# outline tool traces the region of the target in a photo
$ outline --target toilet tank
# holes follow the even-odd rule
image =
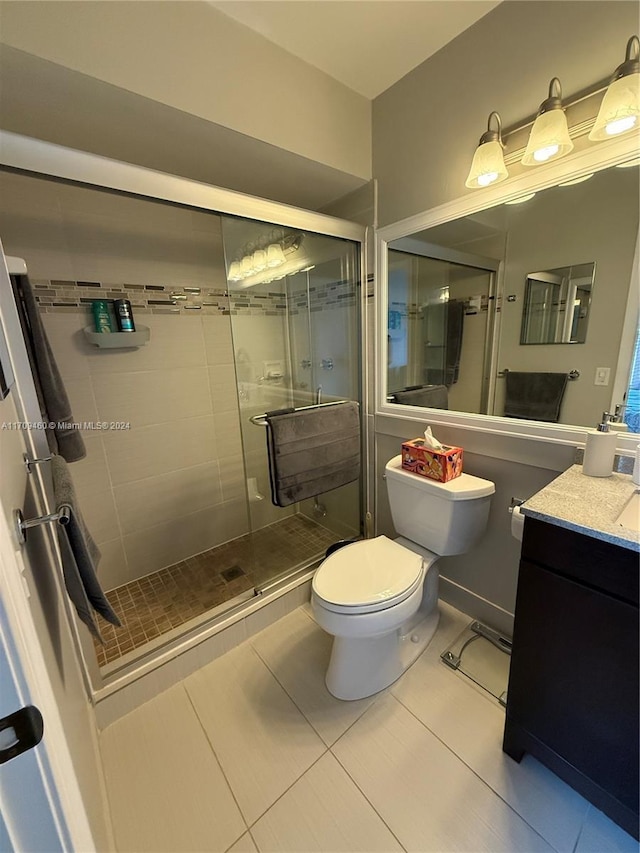
[[[472,548],[485,531],[490,507],[491,497],[495,491],[495,483],[464,473],[445,484],[402,469],[400,454],[389,461],[385,467],[386,483],[394,526],[398,534],[441,556],[464,553]]]

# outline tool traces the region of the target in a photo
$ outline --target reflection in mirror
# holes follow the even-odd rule
[[[506,376],[523,375],[531,387],[545,388],[544,376],[556,375],[562,392],[550,421],[581,427],[594,427],[603,413],[618,405],[631,429],[638,426],[627,404],[633,399],[634,372],[627,363],[616,376],[638,237],[640,187],[638,168],[606,168],[581,183],[549,187],[520,205],[501,204],[388,242],[389,304],[387,402],[442,408],[464,413],[510,416],[506,398]],[[452,313],[461,302],[462,310],[458,331],[453,330]],[[435,394],[436,385],[439,404],[425,402],[425,394]],[[612,399],[613,388],[620,389],[618,398]],[[583,345],[559,347],[560,342]]]
[[[467,253],[438,251],[438,247],[412,246],[405,240],[403,248],[429,252],[433,257],[395,250],[389,252],[388,383],[388,396],[391,402],[444,409],[451,408],[469,410],[485,406],[488,392],[484,349],[490,317],[489,303],[494,291],[495,263]]]
[[[595,263],[590,263],[531,273],[527,277],[524,299],[520,344],[552,344],[585,343],[594,277]]]

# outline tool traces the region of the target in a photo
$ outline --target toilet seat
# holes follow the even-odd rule
[[[312,589],[319,605],[335,613],[352,614],[370,613],[393,607],[411,596],[424,580],[423,558],[384,536],[374,539],[359,541],[336,551],[321,564],[313,579]]]

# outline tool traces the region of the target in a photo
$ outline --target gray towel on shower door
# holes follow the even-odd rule
[[[80,618],[101,642],[103,641],[93,615],[93,611],[97,612],[107,621],[117,626],[121,626],[121,622],[110,605],[97,578],[97,566],[100,559],[100,552],[86,526],[79,510],[74,487],[66,461],[60,456],[54,455],[51,461],[55,503],[57,507],[68,506],[71,511],[69,522],[64,525],[56,524],[62,557],[65,585],[70,598]]]
[[[427,385],[423,386],[413,386],[394,393],[395,402],[399,404],[428,407],[440,409],[448,409],[448,389],[446,385]]]
[[[506,393],[503,416],[549,422],[558,422],[561,404],[568,379],[568,373],[538,372],[519,372],[510,370],[505,372],[506,388]]]
[[[24,336],[41,410],[43,423],[55,423],[55,428],[45,430],[49,446],[52,452],[57,452],[68,462],[78,461],[86,456],[86,449],[80,431],[72,427],[73,417],[68,396],[47,337],[33,290],[27,276],[11,276]]]
[[[337,488],[358,479],[360,475],[360,428],[359,407],[357,402],[347,401],[340,403],[297,410],[291,409],[266,412],[267,443],[272,499],[274,505],[283,507]]]

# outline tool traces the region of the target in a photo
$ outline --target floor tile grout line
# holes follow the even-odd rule
[[[349,724],[349,725],[331,744],[327,744],[326,741],[307,716],[302,708],[298,704],[295,699],[287,690],[269,664],[260,653],[258,649],[253,646],[252,639],[254,638],[249,638],[248,642],[250,642],[256,653],[288,696],[305,719],[329,750],[347,733],[378,700],[383,695],[386,693],[386,689],[378,694],[369,706],[365,708],[359,716]],[[260,635],[254,635],[255,638]],[[309,620],[317,624],[313,620]]]
[[[234,841],[230,846],[233,846],[244,833],[249,830],[249,826],[231,785],[228,779],[223,767],[200,716],[193,700],[186,685],[186,679],[183,679],[180,683],[187,697],[189,703],[193,710],[199,725],[202,730],[211,751],[237,808],[245,829]]]
[[[451,753],[451,755],[473,774],[486,788],[499,799],[539,837],[553,850],[557,853],[561,853],[548,839],[543,836],[541,832],[531,825],[527,819],[497,791],[493,787],[490,783],[486,780],[460,756],[437,734],[426,724],[398,697],[391,693],[390,695],[419,723]]]
[[[330,748],[325,748],[321,754],[285,789],[252,823],[248,825],[249,832],[255,827],[258,821],[262,819],[298,782],[300,782],[307,773],[324,757],[330,752]]]
[[[199,722],[205,733],[207,740],[219,766],[227,784],[237,805],[243,820],[248,830],[276,804],[282,797],[288,791],[329,751],[329,748],[312,727],[294,702],[293,704],[307,723],[317,736],[323,748],[322,753],[277,797],[275,801],[250,824],[248,822],[237,800],[227,776],[201,720],[194,703],[184,682],[186,678],[182,683],[196,714]],[[289,695],[265,663],[266,669],[289,698]],[[245,641],[261,662],[263,662],[261,657],[257,653],[251,646],[251,637]]]
[[[407,853],[407,848],[401,843],[399,838],[371,801],[355,779],[351,775],[340,759],[333,751],[333,746],[329,751],[350,780],[366,801],[370,806],[371,808],[398,843],[401,849]],[[370,709],[368,708],[365,713]]]

